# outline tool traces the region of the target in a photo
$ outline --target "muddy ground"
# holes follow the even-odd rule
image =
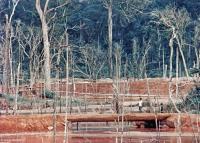
[[[45,113],[50,113],[54,112],[53,106],[47,108],[42,105],[40,109],[34,109],[23,107],[23,110],[19,110],[18,114],[28,114],[26,115],[0,115],[0,143],[33,143],[31,142],[44,143],[53,142],[54,138],[55,137],[57,143],[63,143],[63,133],[65,125],[63,116],[57,116],[55,123],[53,114],[44,114]],[[105,114],[101,111],[104,107],[106,113],[113,114],[111,105],[113,97],[113,84],[111,80],[100,80],[96,82],[78,81],[73,85],[70,85],[70,93],[73,93],[74,98],[84,102],[80,107],[73,106],[72,108],[76,114],[85,113],[94,113]],[[123,104],[128,108],[127,112],[139,112],[137,107],[129,107],[133,104],[137,104],[139,96],[144,99],[150,96],[152,100],[159,99],[159,102],[167,102],[169,91],[169,79],[145,79],[143,80],[129,80],[127,83],[124,79],[120,83],[120,94],[127,94]],[[70,133],[69,143],[100,143],[105,142],[110,143],[120,142],[121,134],[120,124],[103,122],[101,123],[81,123],[75,122],[68,125]],[[158,139],[157,129],[138,128],[136,122],[125,122],[123,131],[127,133],[123,138],[124,143],[152,142],[156,142]],[[192,142],[198,140],[193,136],[198,136],[198,127],[200,126],[198,118],[196,115],[191,115],[185,114],[181,119],[181,126],[180,130],[182,134],[187,132],[182,139],[182,143]],[[161,143],[164,142],[176,143],[177,141],[178,132],[176,127],[178,116],[167,119],[168,126],[164,125],[160,126],[160,131],[164,133],[159,139]],[[33,88],[26,86],[20,86],[20,92],[21,96],[25,96],[29,98],[35,97],[39,97],[44,87],[43,83],[36,83]],[[179,94],[184,97],[197,85],[193,80],[181,79],[178,83]],[[62,81],[63,82],[56,82],[52,84],[52,88],[59,96],[65,96],[66,82]],[[3,111],[4,114],[13,114],[13,109],[6,111],[7,106],[5,99],[2,99],[3,107],[5,107]],[[172,89],[174,96],[176,92],[176,81],[172,80],[173,85]],[[57,107],[57,114],[60,110],[65,113],[66,109]],[[53,137],[54,126],[56,122],[56,136]],[[15,93],[15,89],[11,89],[11,93]],[[168,133],[176,133],[174,134],[167,134],[170,136],[164,136]],[[149,136],[148,132],[152,132],[153,134]],[[136,131],[140,135],[136,137]],[[115,135],[118,129],[119,134]],[[0,91],[3,91],[3,87],[1,87]],[[39,113],[43,113],[44,115],[37,114]],[[109,112],[106,111],[109,107]],[[130,133],[130,136],[126,135]],[[146,112],[145,108],[144,112]],[[29,114],[33,113],[33,115]]]

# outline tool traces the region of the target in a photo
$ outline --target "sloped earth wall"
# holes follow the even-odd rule
[[[153,79],[132,80],[126,81],[128,80],[121,80],[119,83],[119,90],[118,90],[120,94],[141,95],[150,94],[148,95],[163,96],[168,96],[169,94],[169,79],[155,78],[151,78]],[[87,95],[91,95],[95,96],[96,95],[100,96],[107,95],[111,95],[115,92],[116,88],[116,87],[112,80],[99,80],[95,82],[76,80],[73,85],[71,82],[68,87],[69,89],[69,93],[74,93],[74,95],[79,96]],[[27,96],[38,95],[38,96],[42,94],[44,89],[44,83],[39,82],[35,84],[34,84],[32,88],[31,88],[27,85],[20,86],[19,91],[21,95]],[[193,80],[189,79],[189,80],[182,78],[183,79],[180,78],[177,85],[178,85],[179,95],[183,96],[187,94],[195,85],[196,84]],[[52,83],[51,87],[52,91],[53,91],[60,94],[60,95],[64,96],[66,93],[67,86],[66,85],[66,81],[62,80],[57,82]],[[174,78],[172,81],[172,91],[175,95],[176,89],[176,82]],[[9,92],[15,94],[15,88],[11,88]],[[1,86],[1,92],[2,90],[3,86],[2,88]]]
[[[4,116],[0,116],[0,134],[5,133],[9,133],[30,132],[44,132],[53,131],[53,128],[54,120],[55,118],[56,127],[56,131],[64,131],[65,122],[65,118],[64,114],[56,115],[56,118],[53,117],[53,115],[47,114],[45,115],[26,115]],[[71,125],[70,122],[104,122],[108,121],[112,122],[116,118],[115,115],[94,114],[94,115],[90,114],[84,115],[86,114],[82,115],[68,115],[69,125],[68,123],[68,128],[71,129]],[[190,129],[194,127],[197,129],[197,127],[200,127],[200,121],[198,120],[199,116],[197,115],[192,115],[182,114],[180,115],[181,123],[181,127]],[[157,115],[158,117],[157,119],[165,122],[168,127],[172,128],[176,128],[178,114],[171,114],[163,113]],[[147,113],[134,113],[136,114],[124,115],[124,121],[126,121],[126,117],[128,121],[135,121],[137,117],[137,121],[146,121],[154,119],[155,115]]]

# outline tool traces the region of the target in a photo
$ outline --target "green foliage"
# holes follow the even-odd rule
[[[10,102],[14,102],[15,99],[15,95],[5,94],[3,94],[3,98],[5,98],[10,104]]]
[[[45,90],[45,94],[44,92],[45,98],[51,99],[54,99],[56,95],[56,93],[52,91],[48,90]]]
[[[163,75],[162,71],[158,70],[151,70],[149,71],[148,72],[148,76],[153,78],[156,77],[162,77]]]
[[[121,70],[121,75],[125,75],[136,78],[143,78],[146,71],[148,77],[157,77],[163,75],[163,67],[167,64],[169,69],[169,53],[170,55],[169,41],[171,34],[171,28],[165,25],[160,24],[162,17],[155,17],[152,13],[156,12],[164,14],[167,20],[171,20],[176,29],[178,35],[182,32],[181,38],[183,49],[183,53],[186,59],[187,68],[191,68],[196,61],[195,48],[190,47],[198,47],[200,42],[199,39],[195,40],[195,27],[198,32],[200,8],[200,2],[193,0],[181,0],[177,1],[169,0],[115,0],[112,5],[113,33],[113,43],[121,44],[122,50],[121,68],[127,67],[126,73],[123,73],[124,69]],[[49,31],[49,35],[51,49],[52,61],[52,75],[56,75],[53,71],[57,61],[58,50],[65,41],[63,36],[66,31],[69,33],[69,41],[73,60],[75,61],[73,66],[70,58],[70,76],[74,75],[75,77],[84,78],[105,78],[109,76],[108,69],[109,65],[108,58],[108,11],[107,7],[108,1],[104,0],[73,0],[67,5],[53,10],[47,14],[47,19]],[[41,24],[35,6],[35,0],[20,0],[13,17],[12,24],[12,32],[13,36],[12,40],[13,54],[13,71],[16,71],[18,61],[22,61],[22,68],[24,80],[30,79],[30,72],[29,65],[34,65],[34,72],[41,72],[43,63],[43,42],[41,34]],[[12,0],[3,0],[0,4],[1,18],[0,23],[1,27],[5,24],[5,14],[10,15],[13,7]],[[61,77],[65,77],[66,53],[62,50],[60,65],[62,70]],[[48,9],[56,7],[66,1],[64,0],[49,1]],[[114,51],[115,47],[113,44],[113,67],[115,67]],[[179,64],[182,76],[184,76],[183,72],[183,64]],[[4,41],[5,37],[0,38],[0,44],[4,46]],[[0,28],[1,35],[5,36],[5,29]],[[86,57],[82,51],[91,54],[90,57]],[[44,7],[45,0],[41,0],[42,10]],[[174,51],[173,62],[176,58],[176,51]],[[177,42],[174,42],[174,50],[177,47]],[[127,54],[128,56],[128,63],[125,67]],[[173,64],[173,71],[176,69],[175,62]],[[148,47],[152,48],[145,54]],[[17,21],[21,22],[17,26]],[[103,63],[102,68],[99,63]]]
[[[191,75],[198,74],[200,73],[200,69],[195,68],[191,68],[190,71],[190,73]]]
[[[199,111],[200,109],[200,87],[197,87],[193,89],[187,96],[184,102],[186,109],[190,111]]]
[[[9,104],[9,105],[13,106],[15,103],[15,101],[16,95],[4,94],[3,93],[2,98],[5,98],[6,100]],[[17,99],[18,105],[20,105],[20,106],[24,104],[28,104],[32,101],[26,97],[22,96],[19,96],[18,94]]]

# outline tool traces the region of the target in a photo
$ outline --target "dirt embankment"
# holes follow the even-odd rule
[[[52,129],[53,125],[53,115],[14,115],[8,116],[4,115],[6,116],[0,116],[0,133],[8,133],[25,132],[44,132],[49,131]],[[65,120],[59,116],[57,116],[56,121],[56,128],[58,131],[64,129],[63,121]]]
[[[135,94],[142,95],[147,94],[151,95],[168,96],[169,92],[169,79],[155,78],[150,79],[132,80],[130,79],[129,81],[125,80],[121,80],[119,85],[120,89],[119,92],[122,94],[126,93],[131,94]],[[75,84],[70,83],[69,86],[70,93],[75,93],[73,94],[77,96],[90,95],[99,95],[97,96],[104,95],[111,95],[114,93],[115,85],[114,85],[112,80],[99,80],[94,82],[86,81],[80,81],[78,80],[73,83]],[[21,86],[19,90],[22,95],[28,96],[39,95],[41,94],[44,88],[44,84],[42,83],[35,83],[31,89],[28,85],[24,86]],[[179,95],[184,95],[188,93],[195,85],[196,83],[191,79],[187,79],[181,78],[183,79],[179,79],[177,83],[179,91]],[[65,95],[66,91],[66,81],[60,81],[52,83],[52,90],[60,94],[61,95]],[[176,88],[176,81],[174,78],[172,81],[172,90],[175,94]],[[15,93],[15,89],[13,88],[9,91]]]
[[[54,119],[53,115],[18,115],[14,116],[0,116],[0,133],[10,133],[29,132],[43,132],[52,131],[54,126]],[[70,122],[97,122],[116,121],[118,117],[117,115],[113,114],[114,115],[94,114],[85,114],[81,115],[69,115],[68,118],[69,123],[68,126],[70,130]],[[150,121],[155,120],[155,114],[143,113],[135,113],[131,114],[124,115],[124,121]],[[196,115],[191,115],[181,114],[180,118],[181,120],[181,127],[186,127],[188,128],[200,126],[200,121],[196,120],[200,117]],[[177,124],[177,122],[178,114],[172,114],[162,113],[157,116],[158,120],[164,121],[168,127],[175,128]],[[64,122],[65,116],[63,115],[57,115],[55,120],[56,126],[56,131],[63,131],[64,129]],[[119,117],[119,121],[123,119]]]

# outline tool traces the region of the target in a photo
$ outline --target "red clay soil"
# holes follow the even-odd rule
[[[182,128],[191,128],[200,127],[200,116],[192,114],[193,115],[189,114],[180,114],[180,124]],[[166,124],[169,126],[167,127],[175,128],[177,126],[178,120],[178,114],[175,115],[177,116],[172,116],[166,119]]]
[[[52,131],[53,127],[53,115],[17,115],[13,116],[0,116],[0,134],[3,133],[11,133],[30,132],[43,132]],[[117,116],[113,115],[96,114],[92,115],[88,115],[82,114],[84,115],[70,115],[68,118],[69,121],[76,122],[76,121],[83,122],[90,121],[95,122],[112,121],[117,119]],[[197,121],[198,117],[197,115],[191,115],[189,116],[185,114],[181,114],[181,119],[182,123],[181,126],[184,127],[190,128],[193,126],[197,127],[197,125],[200,126],[200,121]],[[152,114],[146,113],[140,113],[138,114],[132,114],[125,115],[125,120],[130,120],[134,121],[136,120],[140,121],[145,120],[150,120],[155,119],[155,115],[153,116]],[[173,128],[174,128],[178,117],[177,114],[161,114],[160,117],[158,115],[158,119],[161,120],[166,121],[169,126]],[[57,115],[56,118],[56,131],[63,131],[64,129],[64,115]],[[68,127],[70,128],[70,123]]]
[[[0,133],[8,133],[25,132],[45,132],[50,130],[47,128],[51,128],[53,125],[53,116],[51,115],[14,115],[9,116],[3,115],[4,116],[0,116]],[[63,117],[61,120],[60,116],[57,116],[56,123],[57,127],[56,127],[58,131],[64,129],[64,125],[62,124],[63,122]]]
[[[147,94],[159,96],[168,96],[169,92],[169,79],[155,78],[150,78],[152,79],[131,80],[128,81],[128,84],[126,80],[121,80],[120,83],[120,92],[121,94],[125,93],[142,95]],[[77,80],[76,82],[75,80],[74,87],[71,83],[69,86],[69,92],[74,92],[76,96],[82,96],[86,94],[98,95],[98,96],[102,94],[105,95],[112,95],[114,91],[114,88],[112,80],[105,80],[101,81],[101,80],[95,82],[81,81]],[[44,88],[44,84],[42,83],[35,83],[31,89],[28,85],[24,86],[21,86],[19,90],[21,94],[26,96],[41,95],[42,91]],[[195,82],[192,79],[188,80],[183,78],[178,81],[179,96],[180,95],[185,95],[195,86]],[[60,81],[58,82],[54,82],[51,87],[53,91],[58,92],[59,90],[59,94],[64,95],[65,95],[66,91],[66,81]],[[173,86],[172,87],[173,92],[175,93],[176,89],[176,82],[173,78],[172,82]],[[13,88],[9,90],[11,93],[15,93],[15,89]]]
[[[1,143],[40,143],[52,143],[54,140],[53,136],[47,136],[37,135],[33,136],[29,135],[17,135],[15,136],[11,136],[1,137],[0,140]],[[71,137],[68,139],[68,143],[116,143],[116,137],[77,137]],[[124,137],[123,139],[123,143],[131,143],[152,142],[156,142],[156,139],[151,137],[147,137],[143,136],[145,137]],[[159,138],[157,141],[157,142],[162,143],[170,142],[171,143],[177,143],[177,138],[175,137],[159,137]],[[195,141],[194,137],[182,137],[182,143],[190,143],[195,142]],[[62,137],[64,136],[57,136],[56,139],[56,143],[63,143],[64,138]],[[117,139],[120,140],[120,137]]]
[[[53,115],[13,115],[9,116],[0,116],[0,133],[23,132],[39,132],[50,131],[53,127]],[[109,114],[103,115],[105,114],[79,114],[75,115],[68,115],[68,121],[71,122],[113,122],[117,120],[121,120],[122,118],[115,114]],[[143,113],[137,114],[138,113],[134,114],[125,114],[124,116],[124,120],[127,121],[132,121],[139,120],[137,121],[150,120],[154,120],[156,115],[152,114]],[[64,127],[64,119],[65,119],[64,115],[56,115],[56,130],[59,131],[63,131]],[[171,114],[163,114],[157,116],[158,120],[163,120],[171,116],[169,115]]]
[[[148,94],[148,85],[149,87],[149,94],[152,95],[164,95],[164,96],[169,94],[169,88],[168,90],[169,84],[169,80],[167,79],[161,79],[157,78],[155,79],[147,79],[132,81],[131,79],[128,83],[125,81],[121,81],[120,84],[120,93],[138,94],[141,95]],[[81,96],[83,92],[84,93],[92,93],[93,95],[97,94],[113,94],[113,88],[114,90],[113,82],[109,80],[110,81],[104,82],[106,81],[88,82],[76,82],[74,86],[74,92],[75,92],[77,96]],[[194,82],[186,80],[180,80],[179,82],[178,80],[179,93],[180,95],[184,95],[188,93],[194,86]],[[53,83],[52,86],[52,90],[57,91],[59,90],[60,91],[65,95],[66,85],[65,81],[61,83]],[[176,85],[175,81],[173,81],[173,86],[172,88],[174,93],[175,93]],[[73,92],[73,88],[72,85],[68,88],[70,88],[70,92]],[[37,87],[37,83],[35,86]]]

